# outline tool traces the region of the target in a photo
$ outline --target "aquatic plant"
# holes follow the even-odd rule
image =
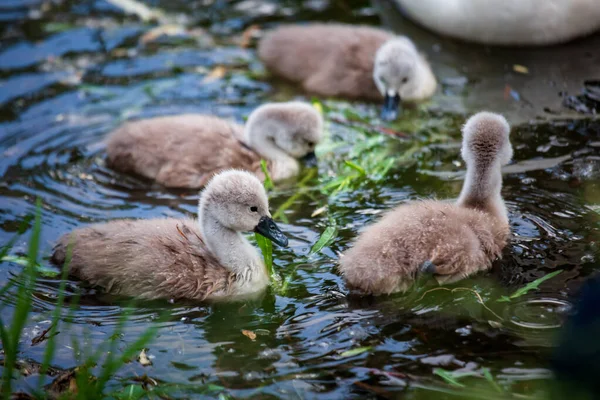
[[[34,338],[32,343],[45,345],[43,359],[35,368],[39,374],[36,387],[32,388],[30,395],[40,398],[64,396],[68,398],[89,399],[98,399],[112,396],[108,383],[125,364],[130,362],[138,352],[150,343],[155,336],[159,327],[159,322],[155,322],[134,341],[118,351],[117,346],[134,307],[124,308],[110,337],[94,350],[81,345],[76,337],[72,337],[73,359],[77,361],[77,366],[70,370],[61,371],[50,384],[46,384],[46,375],[51,369],[56,374],[56,369],[52,367],[56,349],[56,338],[60,331],[68,333],[78,301],[78,294],[69,299],[69,308],[65,307],[66,286],[70,253],[68,248],[66,262],[61,274],[56,303],[51,313],[49,328]],[[10,398],[13,393],[13,380],[18,379],[20,346],[23,339],[23,331],[32,314],[39,266],[38,259],[41,229],[41,202],[38,198],[34,222],[29,243],[27,262],[20,273],[0,289],[0,310],[4,308],[9,297],[15,302],[11,321],[6,321],[0,317],[0,336],[4,353],[1,390],[3,398]],[[5,257],[18,237],[18,235],[0,250],[0,259],[18,261],[23,259]]]

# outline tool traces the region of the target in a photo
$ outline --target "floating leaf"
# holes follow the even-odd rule
[[[227,71],[225,67],[223,66],[216,66],[212,71],[203,78],[202,83],[207,83],[218,80],[226,76]]]
[[[181,36],[186,34],[186,29],[180,25],[170,24],[161,25],[151,29],[142,35],[139,42],[143,45],[146,45],[152,42],[154,42],[161,37],[168,36]]]
[[[146,392],[141,385],[131,384],[120,391],[112,394],[116,399],[121,400],[130,400],[139,399],[146,395]]]
[[[74,25],[70,23],[56,22],[51,22],[46,24],[45,24],[43,30],[47,33],[52,33],[63,32],[74,28],[75,26]]]
[[[253,341],[256,339],[257,335],[253,331],[242,329],[242,334],[247,337]]]
[[[317,209],[311,214],[311,218],[321,214],[327,210],[327,206],[324,206]]]
[[[536,289],[540,286],[540,284],[558,275],[564,271],[558,270],[539,278],[534,281],[529,283],[525,286],[521,288],[516,291],[511,295],[509,297],[503,296],[497,301],[500,302],[507,302],[512,299],[517,298],[525,294],[531,290]]]
[[[337,226],[333,220],[333,223],[326,228],[323,232],[318,240],[311,248],[309,254],[314,254],[320,251],[334,240],[337,235],[338,229],[337,231]]]
[[[274,186],[268,170],[266,161],[263,159],[261,159],[260,164],[261,169],[264,175],[265,175],[265,179],[263,183],[265,190],[268,190],[273,189]]]
[[[529,72],[528,68],[522,65],[516,64],[514,64],[513,67],[513,71],[523,74],[528,74]]]
[[[138,360],[141,365],[144,366],[152,365],[152,363],[148,357],[145,349],[144,350],[143,348],[138,357]]]
[[[350,357],[361,354],[368,351],[372,350],[372,346],[364,346],[366,347],[361,347],[348,350],[341,353],[340,356],[346,358],[346,357]]]
[[[135,15],[143,21],[147,22],[154,19],[159,20],[164,19],[164,16],[161,10],[157,9],[153,9],[147,6],[140,1],[134,0],[105,0],[108,2],[117,7],[122,9],[126,13]]]
[[[256,242],[262,253],[269,277],[273,276],[272,249],[272,242],[268,239],[261,235],[257,233],[255,233]]]
[[[197,369],[197,367],[192,365],[187,365],[189,364],[179,362],[171,361],[170,364],[174,367],[179,370],[186,371],[192,371]]]

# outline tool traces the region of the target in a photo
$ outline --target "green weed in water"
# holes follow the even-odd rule
[[[16,295],[16,304],[12,321],[7,328],[3,320],[0,319],[0,336],[2,343],[4,354],[4,367],[2,383],[2,392],[3,398],[10,398],[12,391],[12,385],[13,375],[19,351],[19,342],[22,332],[32,308],[32,299],[34,287],[37,275],[37,271],[35,267],[39,247],[41,226],[41,201],[38,199],[36,206],[36,212],[33,229],[28,251],[29,259],[24,271],[19,276],[19,283]]]
[[[274,185],[271,178],[268,170],[266,161],[263,159],[261,159],[260,164],[261,169],[265,176],[265,179],[263,183],[265,190],[270,190],[274,188]]]
[[[113,333],[106,342],[100,344],[94,353],[88,355],[89,347],[81,346],[78,340],[72,338],[73,357],[77,364],[77,369],[60,372],[59,377],[66,376],[67,382],[66,387],[70,386],[69,379],[76,383],[77,393],[60,393],[60,397],[83,399],[123,398],[139,398],[141,386],[137,388],[130,387],[124,391],[112,393],[108,383],[115,378],[118,371],[127,363],[131,361],[140,350],[148,345],[156,335],[159,326],[156,322],[124,349],[117,348],[117,343],[122,337],[126,323],[131,313],[131,308],[122,313]],[[13,379],[18,379],[16,368],[23,331],[33,309],[33,297],[40,266],[38,260],[41,226],[41,203],[38,199],[26,264],[23,257],[6,256],[14,240],[0,250],[0,260],[14,262],[23,266],[22,272],[14,279],[10,281],[0,289],[0,298],[4,307],[9,292],[16,286],[16,293],[10,297],[16,299],[12,319],[9,324],[0,318],[0,336],[4,353],[3,364],[3,372],[1,388],[3,398],[11,398]],[[45,374],[50,371],[56,350],[56,336],[61,333],[68,334],[70,323],[74,320],[75,308],[78,303],[79,296],[70,299],[70,309],[67,317],[63,318],[65,302],[68,265],[71,255],[71,245],[67,250],[67,257],[62,273],[56,303],[50,317],[50,327],[39,343],[45,346],[36,387],[31,388],[33,397],[46,398]],[[159,321],[166,320],[166,314],[159,317]],[[96,377],[93,373],[94,369],[100,370]]]
[[[323,232],[315,244],[310,249],[309,255],[317,253],[325,247],[330,244],[334,241],[337,235],[337,230],[338,232],[337,226],[334,220],[330,220],[330,224],[327,227]]]
[[[273,250],[273,246],[271,240],[257,233],[255,233],[255,237],[257,244],[261,251],[263,255],[264,261],[269,277],[273,277],[273,256],[272,254]]]
[[[525,286],[519,289],[509,296],[500,296],[502,297],[496,301],[500,302],[509,302],[513,299],[520,297],[527,293],[531,290],[538,289],[541,284],[542,283],[558,275],[564,271],[559,270],[551,273],[535,280],[535,281],[529,283]]]
[[[452,373],[443,369],[439,368],[434,368],[433,373],[439,376],[445,381],[449,384],[456,387],[465,387],[465,385],[461,383],[454,377]]]

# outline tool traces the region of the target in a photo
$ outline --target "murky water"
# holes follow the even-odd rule
[[[461,115],[442,114],[424,109],[409,111],[404,121],[391,128],[409,134],[396,137],[345,122],[350,112],[367,121],[376,121],[377,106],[325,101],[329,140],[320,150],[319,171],[298,190],[293,183],[281,185],[270,194],[273,211],[295,198],[279,219],[290,240],[290,248],[275,250],[275,261],[281,276],[294,275],[286,295],[268,293],[262,300],[245,304],[192,305],[156,302],[136,307],[121,342],[123,346],[145,330],[162,311],[171,315],[148,350],[154,365],[127,364],[112,384],[120,386],[131,376],[147,374],[163,383],[180,384],[182,392],[211,383],[222,387],[211,395],[226,393],[234,397],[305,398],[391,397],[406,390],[410,398],[444,398],[455,390],[432,372],[436,368],[481,372],[486,367],[504,390],[535,395],[551,377],[545,361],[555,335],[569,307],[569,296],[597,267],[600,194],[600,121],[559,121],[514,127],[512,139],[515,150],[514,162],[506,168],[504,190],[514,236],[494,270],[444,289],[376,299],[350,297],[335,269],[337,256],[366,224],[376,220],[380,211],[414,198],[458,196],[464,170],[459,155]],[[8,21],[0,36],[0,243],[7,243],[24,223],[29,227],[12,248],[12,254],[25,254],[37,196],[43,200],[42,254],[47,257],[58,236],[78,226],[115,219],[192,215],[196,211],[197,192],[171,192],[105,168],[101,138],[126,119],[189,112],[208,112],[240,121],[259,103],[299,97],[286,85],[265,80],[253,50],[236,47],[244,29],[256,23],[266,26],[289,19],[378,23],[376,12],[368,2],[287,1],[273,2],[235,1],[147,2],[172,14],[186,9],[188,24],[205,29],[157,40],[144,36],[149,27],[102,1],[65,2],[19,1],[0,5],[0,20]],[[128,302],[86,287],[74,315],[70,332],[59,333],[55,368],[74,368],[71,334],[91,349],[107,339]],[[349,151],[368,137],[399,159],[382,181],[357,184],[331,198],[313,189],[336,173]],[[45,278],[38,283],[33,318],[23,339],[21,358],[41,361],[44,346],[31,346],[31,339],[49,326],[49,313],[55,308],[58,280]],[[564,272],[526,295],[507,303],[496,301],[531,281],[557,270]],[[331,219],[340,227],[337,239],[317,255],[307,253]],[[0,283],[5,283],[21,270],[17,264],[3,262],[0,269]],[[461,102],[464,91],[445,90],[446,100]],[[73,280],[67,288],[73,294],[82,286]],[[242,329],[256,333],[255,341],[242,334]],[[368,350],[354,355],[347,351],[369,346]],[[18,382],[18,389],[27,390],[27,379]],[[311,217],[314,211],[326,206],[328,211]]]

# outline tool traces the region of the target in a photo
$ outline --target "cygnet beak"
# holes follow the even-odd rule
[[[417,272],[416,281],[417,286],[421,287],[426,285],[431,279],[435,277],[436,270],[436,266],[431,261],[427,260],[420,266]]]
[[[287,238],[271,218],[266,216],[262,216],[258,224],[254,229],[255,232],[269,239],[276,244],[282,247],[288,247],[288,240]]]
[[[314,151],[307,153],[303,158],[302,156],[302,160],[307,167],[316,167],[317,165],[317,159],[316,155]]]
[[[400,96],[396,91],[392,90],[388,90],[385,95],[383,109],[382,108],[381,118],[386,121],[391,121],[395,120],[398,116],[401,109],[401,100]]]
[[[427,274],[432,275],[436,273],[436,266],[431,261],[427,260],[419,267],[420,272],[424,274]]]

